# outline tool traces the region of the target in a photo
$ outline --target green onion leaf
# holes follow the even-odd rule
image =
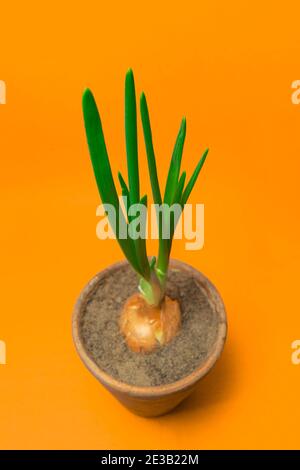
[[[143,274],[142,274],[145,279],[149,280],[150,276],[150,270],[149,261],[147,256],[145,235],[147,219],[146,221],[146,218],[142,220],[142,226],[144,227],[144,231],[145,232],[141,233],[141,237],[140,237],[135,240],[134,241],[136,252],[137,257]],[[147,195],[146,195],[141,198],[139,204],[144,206],[147,207]]]
[[[186,171],[183,171],[183,172],[179,180],[175,194],[173,204],[179,203],[180,205],[183,190],[185,182],[186,176]]]
[[[174,199],[173,204],[180,204],[181,202],[181,198],[184,185],[186,177],[186,172],[184,171],[181,176],[179,180]],[[176,226],[180,217],[180,216],[175,217],[173,212],[171,212],[170,217],[170,234],[169,245],[168,249],[170,254],[171,250],[174,233],[175,233]]]
[[[118,177],[122,192],[123,200],[125,208],[127,213],[127,217],[130,222],[130,217],[128,216],[128,212],[130,205],[130,200],[129,191],[125,181],[121,173],[122,172],[118,172]]]
[[[139,182],[138,159],[137,132],[136,102],[134,78],[131,68],[126,74],[125,85],[125,128],[126,148],[128,172],[128,177],[130,200],[131,204],[135,204],[139,202]]]
[[[181,124],[179,132],[176,141],[169,169],[166,185],[164,197],[164,203],[171,205],[174,199],[175,193],[177,188],[181,162],[186,132],[186,120],[187,119],[183,118]]]
[[[93,168],[97,185],[103,204],[110,204],[115,208],[116,220],[110,220],[110,223],[115,232],[117,239],[124,254],[133,267],[137,272],[141,271],[139,267],[138,259],[136,257],[133,241],[129,238],[121,239],[119,235],[119,228],[121,224],[127,224],[121,211],[119,211],[119,201],[112,174],[103,133],[101,121],[95,100],[91,91],[87,88],[83,95],[82,102],[85,127],[88,145]]]
[[[152,134],[149,115],[147,103],[146,98],[144,93],[142,93],[140,99],[140,109],[143,128],[147,157],[151,184],[154,202],[160,205],[162,202],[159,184],[157,173],[156,161],[155,156],[153,145]]]
[[[155,266],[156,261],[156,257],[154,256],[153,256],[149,264],[150,266],[150,270],[153,270]]]
[[[184,191],[182,196],[181,201],[183,207],[186,203],[194,186],[200,172],[207,156],[209,149],[206,149],[196,167]]]

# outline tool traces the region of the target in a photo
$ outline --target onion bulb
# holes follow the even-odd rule
[[[172,340],[178,332],[180,327],[181,319],[180,307],[178,301],[165,296],[160,306],[150,306],[140,294],[133,294],[126,302],[121,313],[119,323],[121,331],[125,338],[127,344],[130,349],[135,352],[152,352],[160,346],[164,346]]]

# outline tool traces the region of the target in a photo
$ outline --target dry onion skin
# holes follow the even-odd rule
[[[133,294],[126,302],[122,310],[119,321],[120,329],[128,346],[132,351],[137,352],[149,353],[170,342],[176,335],[180,329],[181,321],[181,316],[180,307],[178,301],[165,296],[160,306],[150,306],[140,294]]]

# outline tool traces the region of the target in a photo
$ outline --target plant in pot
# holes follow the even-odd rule
[[[87,88],[83,95],[83,113],[88,146],[99,193],[109,222],[127,261],[116,263],[96,275],[83,290],[75,306],[73,317],[73,335],[76,347],[83,362],[98,380],[132,411],[143,416],[158,416],[171,410],[193,391],[200,379],[208,373],[220,355],[224,345],[226,334],[226,315],[222,299],[210,281],[196,269],[178,260],[172,260],[170,256],[175,229],[207,156],[206,149],[187,184],[185,171],[180,174],[180,170],[186,131],[186,120],[182,120],[173,151],[163,197],[160,188],[147,103],[143,92],[140,99],[140,110],[151,185],[156,211],[159,245],[157,257],[148,258],[146,247],[147,196],[141,197],[138,162],[136,99],[133,72],[128,70],[125,80],[125,131],[128,177],[128,185],[119,171],[118,176],[123,198],[118,197],[107,151],[98,109],[91,91]]]

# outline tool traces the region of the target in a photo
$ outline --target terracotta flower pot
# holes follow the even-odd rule
[[[124,405],[134,413],[146,417],[152,417],[164,414],[172,410],[188,396],[189,396],[196,387],[198,383],[211,369],[219,357],[223,349],[226,337],[227,329],[226,314],[223,302],[218,292],[211,282],[202,274],[194,268],[178,260],[171,260],[169,267],[189,272],[203,289],[219,319],[216,340],[212,348],[205,361],[190,374],[179,380],[173,383],[150,387],[142,387],[130,385],[119,381],[112,377],[102,370],[88,354],[82,342],[80,328],[80,320],[87,302],[96,287],[103,277],[114,272],[128,262],[126,261],[116,263],[96,275],[87,285],[83,290],[75,306],[73,315],[72,326],[74,342],[79,355],[86,366],[95,377]]]

